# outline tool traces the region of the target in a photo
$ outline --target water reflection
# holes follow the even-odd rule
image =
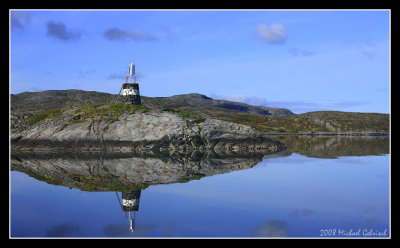
[[[346,156],[360,156],[389,154],[389,139],[385,137],[287,137],[276,137],[287,146],[287,150],[271,154],[251,156],[219,156],[207,154],[198,154],[194,156],[168,156],[157,154],[142,156],[120,153],[60,153],[56,154],[34,153],[11,153],[11,169],[22,172],[41,181],[89,192],[109,191],[113,198],[109,201],[115,201],[121,214],[125,216],[127,221],[124,226],[107,223],[103,231],[107,236],[129,235],[142,236],[144,228],[157,230],[153,223],[136,225],[136,218],[141,215],[144,221],[153,215],[148,214],[143,216],[146,210],[150,211],[150,200],[142,197],[152,194],[155,200],[155,192],[144,190],[153,185],[178,183],[177,185],[202,178],[246,169],[245,174],[251,178],[247,185],[238,183],[230,184],[229,192],[215,187],[204,188],[200,190],[212,190],[221,202],[217,204],[228,216],[229,210],[223,200],[241,191],[246,206],[253,205],[252,209],[247,212],[247,217],[255,215],[254,219],[260,219],[258,212],[264,213],[265,219],[250,228],[251,235],[262,237],[293,236],[293,223],[300,223],[305,217],[318,219],[326,209],[309,204],[301,205],[308,200],[320,201],[324,199],[334,204],[341,199],[355,199],[345,194],[335,197],[334,191],[330,191],[331,187],[323,185],[328,181],[340,192],[347,192],[346,184],[367,194],[361,189],[371,184],[370,178],[357,177],[360,182],[354,183],[353,174],[345,166],[347,174],[329,167],[311,168],[309,160],[307,168],[290,166],[287,157],[300,154],[315,158],[334,158]],[[382,214],[379,205],[369,205],[369,201],[365,200],[366,204],[362,213],[354,219],[349,219],[347,226],[341,226],[347,230],[358,226],[351,221],[359,219],[366,222],[365,228],[376,228],[376,223]],[[82,229],[74,223],[62,222],[45,230],[48,236],[83,236]],[[321,177],[312,178],[322,190],[322,194],[314,184],[304,184],[307,180],[301,181],[302,177],[319,171]],[[279,165],[266,170],[261,167],[247,170],[262,162],[277,161]],[[190,191],[194,185],[184,184],[185,190],[179,189],[193,196],[196,191]],[[149,205],[139,212],[140,197]],[[264,200],[266,196],[268,205],[260,205],[260,210],[255,209],[258,203]],[[248,219],[235,215],[239,222],[247,223]],[[333,217],[326,215],[327,223],[334,221]],[[283,157],[283,160],[265,160]],[[183,202],[194,208],[196,203],[191,204]],[[377,190],[373,183],[370,189]],[[270,208],[270,211],[263,212],[265,208]],[[227,177],[218,179],[233,180]],[[317,228],[312,234],[319,233]],[[352,172],[358,172],[354,166]],[[194,223],[199,220],[194,216]],[[248,192],[246,187],[252,187]],[[286,161],[280,165],[279,161]],[[197,191],[200,195],[204,191]],[[357,186],[365,183],[366,186]],[[338,160],[334,165],[340,164]],[[255,191],[259,187],[260,192]],[[303,197],[301,190],[305,192]],[[281,197],[285,194],[289,197]],[[281,199],[287,199],[288,203]],[[345,159],[346,164],[350,161]],[[327,197],[331,193],[331,198]]]
[[[322,137],[314,136],[316,137],[306,136],[277,136],[275,138],[285,144],[287,147],[286,153],[289,152],[297,153],[308,157],[321,158],[335,158],[343,156],[359,156],[376,155],[389,154],[389,136],[363,136],[359,137],[345,136],[328,136]],[[274,157],[274,154],[270,155]]]
[[[110,191],[129,192],[133,190],[137,190],[144,189],[151,185],[178,183],[182,183],[208,176],[226,173],[233,171],[250,168],[261,162],[263,157],[260,155],[252,158],[240,157],[191,158],[187,157],[174,158],[166,157],[149,157],[145,158],[137,157],[125,157],[125,154],[115,154],[111,155],[102,153],[91,154],[87,154],[88,156],[73,154],[41,154],[15,153],[11,157],[11,169],[23,172],[39,180],[56,185],[61,185],[86,191]]]
[[[125,214],[125,215],[129,220],[129,231],[133,232],[135,229],[135,225],[136,213],[139,209],[139,204],[141,192],[141,190],[133,190],[135,191],[127,192],[122,192],[122,204],[117,192],[115,192],[122,210]]]
[[[145,157],[133,157],[129,154],[119,153],[87,153],[83,154],[53,153],[48,154],[42,153],[12,153],[11,160],[11,169],[22,172],[36,179],[55,185],[60,185],[85,191],[114,191],[119,204],[129,222],[129,232],[135,232],[135,221],[139,206],[141,191],[152,185],[179,183],[183,183],[209,176],[247,169],[256,165],[262,161],[263,157],[259,154],[253,157],[239,157],[235,156],[225,157],[213,156],[202,154],[195,156],[185,156],[165,157],[156,155]]]

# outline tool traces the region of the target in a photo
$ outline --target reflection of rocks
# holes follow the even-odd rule
[[[288,150],[284,150],[276,153],[268,154],[267,154],[263,156],[263,159],[269,159],[274,158],[287,157],[292,155],[292,152],[286,151]]]
[[[89,152],[126,153],[142,156],[188,156],[193,157],[193,154],[211,154],[211,156],[253,156],[257,154],[269,154],[278,152],[284,150],[286,147],[278,141],[266,138],[254,137],[252,138],[224,138],[202,139],[193,138],[190,142],[179,140],[155,140],[151,141],[147,140],[134,141],[114,140],[110,140],[94,143],[90,140],[82,139],[72,141],[64,140],[38,139],[12,139],[12,152],[47,153],[63,153],[68,152],[72,153]]]
[[[325,158],[335,158],[341,156],[357,156],[376,155],[389,154],[389,136],[375,137],[357,137],[345,136],[323,137],[295,136],[286,136],[284,137],[278,137],[279,141],[283,143],[287,146],[287,152],[292,152],[308,156],[308,157]]]
[[[120,191],[127,192],[132,190],[145,188],[149,185],[164,184],[181,182],[185,182],[207,176],[250,168],[261,162],[262,156],[244,157],[197,157],[193,158],[187,157],[174,158],[168,157],[127,157],[125,153],[120,157],[106,157],[99,154],[84,158],[76,154],[72,155],[59,156],[55,155],[46,158],[45,154],[37,156],[30,154],[18,153],[20,154],[12,154],[11,167],[14,170],[20,171],[38,179],[53,184],[62,185],[81,189],[87,191]]]

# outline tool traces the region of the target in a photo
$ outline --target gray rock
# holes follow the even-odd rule
[[[161,150],[178,151],[182,153],[192,152],[194,150],[221,150],[238,151],[243,150],[262,151],[278,151],[284,148],[281,143],[263,138],[259,132],[249,126],[208,118],[203,122],[195,123],[189,119],[184,119],[173,112],[153,110],[148,112],[131,114],[125,113],[120,116],[117,121],[111,122],[102,119],[84,120],[77,122],[70,122],[77,118],[73,107],[53,119],[41,121],[20,131],[13,132],[11,136],[12,149],[16,150],[27,149],[54,149],[58,147],[76,149],[113,149],[129,151],[138,150]]]

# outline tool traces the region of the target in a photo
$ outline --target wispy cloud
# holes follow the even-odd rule
[[[127,73],[126,74],[122,73],[118,73],[114,72],[110,74],[105,78],[108,80],[123,79],[124,81],[125,77],[126,79]]]
[[[12,11],[11,14],[11,29],[13,30],[17,29],[22,30],[24,30],[26,26],[30,24],[32,17],[28,12],[24,11]]]
[[[307,49],[302,49],[295,47],[293,47],[289,49],[289,53],[296,57],[302,56],[303,57],[307,57],[311,56],[315,54],[314,52]]]
[[[81,37],[81,33],[78,31],[74,31],[68,30],[65,24],[61,22],[58,22],[51,21],[47,22],[47,36],[55,39],[58,40],[65,42],[73,40],[77,40]]]
[[[117,80],[115,79],[122,80],[120,79],[125,80],[128,75],[128,73],[124,73],[122,72],[118,73],[114,72],[106,76],[106,80]],[[143,78],[144,77],[142,73],[138,72],[136,72],[136,80],[139,80]]]
[[[78,72],[78,77],[81,77],[82,78],[90,74],[92,74],[96,72],[96,70],[92,69],[84,71],[80,70]]]
[[[226,95],[222,96],[213,94],[210,94],[210,98],[211,97],[215,99],[219,99],[231,101],[236,102],[240,102],[255,106],[265,106],[268,104],[265,98],[259,97],[249,97],[242,95]]]
[[[302,216],[306,217],[315,213],[315,210],[304,208],[306,209],[298,210],[300,209],[295,209],[288,214],[289,216],[290,217],[295,219],[300,217]]]
[[[282,44],[286,42],[287,38],[286,30],[283,24],[272,24],[268,26],[269,25],[261,24],[261,23],[257,25],[256,29],[256,33],[259,38],[263,41],[270,44]]]
[[[364,55],[370,59],[375,59],[378,55],[378,50],[376,45],[374,42],[373,43],[369,37],[367,37],[364,43],[360,45],[360,49],[363,55]]]
[[[268,101],[268,107],[274,107],[287,108],[293,112],[297,114],[302,113],[316,111],[346,111],[347,109],[371,103],[367,101],[338,101],[322,102],[314,103],[316,102],[300,101]]]
[[[177,36],[181,29],[180,27],[170,27],[166,25],[163,25],[162,28],[164,35],[166,39],[166,40],[171,41],[176,40]]]
[[[255,106],[263,106],[277,108],[286,108],[293,112],[297,114],[314,111],[329,111],[327,110],[336,111],[342,111],[346,109],[363,105],[371,103],[367,101],[333,101],[317,102],[319,103],[298,100],[290,101],[270,101],[262,97],[258,97],[254,96],[251,97],[243,95],[223,95],[209,94],[214,99],[219,99],[237,102],[240,102]]]
[[[107,29],[104,33],[104,37],[109,40],[114,40],[123,41],[127,39],[132,39],[136,41],[149,41],[156,40],[156,38],[152,35],[144,31],[137,29],[130,31],[126,30],[122,30],[116,27],[112,27],[114,28]]]

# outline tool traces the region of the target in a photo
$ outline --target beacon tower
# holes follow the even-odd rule
[[[119,94],[120,95],[122,90],[122,97],[126,105],[127,104],[134,104],[141,105],[141,99],[139,89],[139,85],[136,81],[135,69],[135,65],[133,61],[129,66],[129,76],[126,77],[126,79],[125,83],[123,83],[120,91]],[[132,79],[133,77],[133,81],[132,83]]]

